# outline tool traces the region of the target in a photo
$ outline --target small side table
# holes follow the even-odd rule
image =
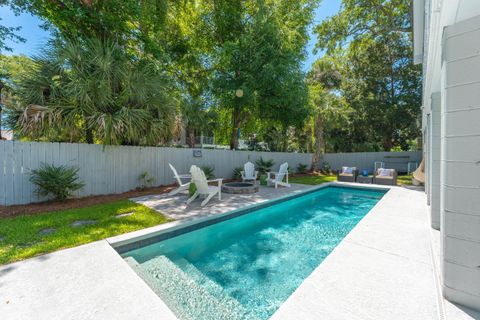
[[[373,179],[373,177],[371,176],[363,176],[359,175],[358,177],[357,175],[357,182],[360,183],[371,184]]]

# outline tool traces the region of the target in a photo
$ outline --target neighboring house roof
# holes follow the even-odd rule
[[[9,130],[1,130],[1,136],[3,140],[13,140],[13,131]]]

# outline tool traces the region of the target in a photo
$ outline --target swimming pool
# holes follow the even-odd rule
[[[331,186],[313,192],[252,211],[248,213],[158,242],[153,244],[123,253],[124,259],[165,302],[180,319],[268,319],[305,279],[327,256],[384,195],[384,190],[361,189]]]

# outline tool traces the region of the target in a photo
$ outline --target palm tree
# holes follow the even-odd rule
[[[336,100],[336,95],[330,92],[339,88],[342,79],[335,59],[331,57],[325,57],[316,61],[308,75],[308,79],[310,86],[310,93],[312,98],[314,121],[313,130],[315,139],[314,154],[312,161],[312,168],[318,171],[323,160],[325,140],[324,131],[324,120],[325,114],[332,102]]]
[[[183,102],[181,106],[182,120],[186,130],[187,136],[187,143],[191,149],[195,146],[195,138],[196,134],[203,133],[210,127],[210,128],[214,126],[214,121],[216,117],[214,110],[207,108],[201,97],[187,97]]]
[[[12,113],[16,128],[22,136],[39,137],[55,140],[83,141],[88,143],[99,142],[104,144],[155,145],[165,141],[170,137],[175,116],[175,104],[168,92],[169,83],[157,64],[151,61],[135,59],[127,55],[122,47],[109,40],[92,39],[84,41],[68,40],[53,41],[40,56],[34,58],[35,66],[30,74],[21,81],[18,94],[21,98],[21,108]]]

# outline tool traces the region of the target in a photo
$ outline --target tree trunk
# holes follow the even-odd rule
[[[187,131],[188,129],[187,143],[190,148],[194,148],[195,146],[195,130],[192,128],[188,128]]]
[[[390,151],[393,145],[393,142],[391,136],[387,137],[385,137],[383,141],[383,147],[384,151]]]
[[[324,136],[324,127],[323,118],[321,114],[318,114],[315,119],[314,129],[315,141],[315,152],[312,160],[312,169],[316,170],[320,170],[323,159]]]
[[[313,145],[312,132],[312,128],[310,125],[307,130],[307,134],[306,149],[307,153],[312,153],[314,149]]]
[[[234,126],[234,128],[232,130],[232,134],[230,142],[230,150],[236,150],[238,148],[239,142],[238,135],[237,133],[238,127]]]
[[[231,150],[235,150],[238,149],[239,142],[238,135],[238,129],[240,125],[240,113],[236,110],[234,110],[232,116],[232,126],[233,126],[231,138],[230,143],[230,148]]]
[[[92,129],[88,128],[86,128],[85,131],[85,135],[86,143],[89,144],[93,144],[94,142],[93,133]]]
[[[286,128],[284,132],[284,137],[282,149],[283,152],[287,152],[288,146],[288,128]]]

